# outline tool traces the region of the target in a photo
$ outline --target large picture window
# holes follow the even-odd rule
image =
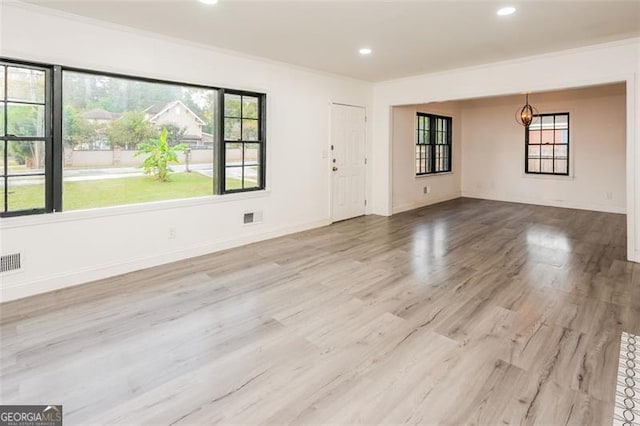
[[[5,216],[20,214],[45,212],[51,208],[50,185],[50,171],[47,165],[50,160],[52,143],[51,124],[51,72],[50,68],[0,62],[0,204],[0,212]]]
[[[133,77],[2,59],[0,65],[0,216],[96,208],[264,189],[265,185],[265,112],[266,98],[264,94]]]
[[[569,113],[557,113],[555,114],[545,114],[535,115],[533,120],[528,129],[525,129],[525,173],[530,174],[561,175],[569,175]]]
[[[216,90],[183,85],[152,82],[73,71],[63,71],[63,128],[64,174],[63,208],[70,210],[212,195],[214,191],[213,179]],[[144,167],[148,158],[175,155],[175,161],[168,163],[165,170]],[[164,149],[158,142],[163,131],[167,133],[167,143]]]
[[[416,175],[422,175],[433,174],[451,171],[452,143],[452,118],[423,113],[417,113],[416,145],[415,148],[416,170]]]

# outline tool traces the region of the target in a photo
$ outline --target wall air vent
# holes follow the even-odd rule
[[[20,270],[22,268],[21,253],[14,253],[0,256],[0,273],[5,273],[7,272]]]
[[[261,223],[263,220],[263,212],[261,211],[257,211],[253,212],[248,212],[244,213],[243,218],[243,222],[245,225],[248,224],[254,224]]]

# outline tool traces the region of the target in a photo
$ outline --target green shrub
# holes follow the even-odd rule
[[[140,144],[136,156],[143,155],[147,155],[142,166],[146,174],[152,174],[155,178],[161,182],[167,182],[169,179],[169,175],[172,171],[168,164],[173,163],[179,163],[177,153],[186,151],[189,147],[185,144],[179,144],[171,147],[168,141],[168,133],[167,129],[163,129],[159,138],[151,140],[147,143]]]

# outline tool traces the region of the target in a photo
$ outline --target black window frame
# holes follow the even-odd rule
[[[553,113],[549,113],[535,114],[533,117],[533,123],[537,119],[542,122],[543,117],[553,117],[554,121],[554,143],[542,143],[542,131],[541,134],[539,143],[531,143],[530,136],[530,127],[525,127],[525,150],[524,154],[525,174],[536,175],[559,176],[569,176],[571,169],[570,156],[571,158],[571,120],[569,112],[557,112]],[[567,116],[567,143],[555,143],[555,125],[557,116]],[[566,162],[566,172],[561,173],[555,172],[555,145],[566,145],[567,149]],[[529,171],[529,146],[539,146],[540,151],[539,158],[540,162],[539,171]],[[542,159],[549,159],[542,156],[542,146],[553,146],[551,160],[552,162],[553,172],[542,172]]]
[[[426,176],[452,172],[453,143],[453,117],[429,113],[417,112],[416,117],[416,131],[414,153],[414,163],[419,162],[421,163],[415,167],[415,176]],[[438,153],[437,146],[448,147],[449,152],[449,156],[443,156]],[[445,165],[443,169],[437,171],[437,160],[445,158]],[[446,124],[446,129],[440,131],[437,126],[438,120],[443,120]],[[421,118],[429,122],[429,129],[420,127]],[[443,137],[444,143],[437,143],[437,137],[438,133],[443,133]],[[417,154],[416,147],[420,147],[420,155]],[[428,134],[428,143],[424,140]],[[421,132],[423,137],[421,142]],[[423,150],[425,155],[423,157]]]
[[[151,83],[185,86],[216,91],[217,95],[214,107],[215,122],[212,166],[213,170],[212,195],[258,191],[266,189],[266,154],[267,148],[266,111],[267,97],[266,93],[211,86],[172,80],[165,80],[140,76],[100,71],[54,64],[50,64],[5,57],[0,57],[0,66],[13,66],[45,70],[45,90],[46,102],[49,106],[45,112],[45,136],[49,142],[45,154],[45,207],[43,208],[4,212],[5,206],[0,207],[0,217],[9,217],[59,212],[63,210],[62,200],[63,186],[63,103],[63,72],[68,71],[108,77],[141,81]],[[258,104],[260,151],[260,166],[258,186],[244,189],[225,190],[224,129],[224,93],[238,94],[259,98]],[[7,149],[4,150],[4,169],[0,173],[0,178],[5,182],[5,205],[7,201],[8,188],[6,173],[7,167]],[[0,143],[6,145],[7,111],[5,107],[5,133],[0,139]],[[22,138],[36,141],[44,138]],[[0,103],[6,106],[6,96]],[[5,88],[7,76],[5,72]]]
[[[0,217],[8,217],[47,213],[53,212],[55,207],[53,194],[54,182],[53,164],[54,142],[53,122],[54,118],[54,87],[53,80],[54,66],[45,64],[41,64],[18,60],[13,60],[0,57],[0,67],[4,67],[4,97],[0,101],[3,106],[4,122],[0,142],[3,146],[3,168],[0,172],[0,178],[3,184],[3,193],[4,203],[0,208]],[[11,67],[36,70],[44,72],[44,102],[10,101],[8,94],[8,70]],[[45,180],[44,191],[44,206],[42,207],[11,211],[9,203],[9,178],[14,177],[25,177],[28,176],[43,176]],[[28,142],[32,141],[45,143],[44,172],[8,174],[9,142]],[[8,104],[44,106],[44,131],[42,136],[17,136],[8,134]]]
[[[223,100],[219,104],[221,110],[219,116],[222,117],[219,126],[219,138],[221,142],[220,147],[221,152],[219,156],[220,159],[219,166],[220,171],[219,176],[220,193],[225,194],[263,190],[266,176],[266,95],[248,91],[229,89],[222,89],[220,95]],[[249,188],[229,189],[226,186],[226,170],[228,166],[226,164],[226,146],[233,143],[238,143],[242,145],[243,159],[241,166],[232,166],[243,169],[242,180],[242,184],[244,187],[244,167],[245,169],[244,148],[244,144],[259,144],[260,148],[259,161],[258,186]],[[244,134],[242,125],[245,119],[252,119],[243,116],[243,105],[242,98],[245,97],[256,97],[258,101],[258,120],[258,140],[244,140],[242,135]],[[225,95],[236,95],[241,97],[241,108],[240,117],[225,116]],[[225,137],[225,121],[227,118],[232,119],[239,119],[241,123],[240,133],[242,138],[235,140],[227,140]]]

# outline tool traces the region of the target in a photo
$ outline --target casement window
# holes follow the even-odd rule
[[[525,173],[530,174],[555,175],[569,175],[570,134],[569,133],[569,113],[555,113],[553,114],[543,114],[535,115],[533,120],[528,129],[525,129]]]
[[[265,94],[187,84],[8,60],[0,60],[0,173],[2,194],[0,215],[5,216],[96,208],[265,189]]]
[[[415,149],[416,171],[416,176],[448,172],[452,171],[452,118],[430,114],[422,113],[417,113],[416,144]]]

